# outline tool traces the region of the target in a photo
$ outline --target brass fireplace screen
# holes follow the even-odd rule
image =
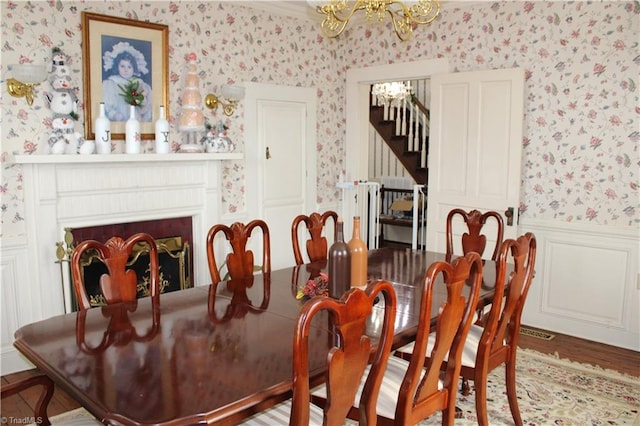
[[[157,239],[159,274],[160,293],[182,290],[193,286],[189,273],[190,269],[190,247],[188,243],[183,244],[181,236],[171,238]],[[104,306],[106,302],[99,285],[100,277],[108,272],[106,267],[94,250],[89,250],[81,260],[83,278],[90,301],[91,306]],[[137,298],[149,296],[149,246],[145,243],[138,243],[134,248],[126,266],[135,272],[138,279],[137,288]],[[75,291],[71,291],[71,302],[73,311],[79,310]]]

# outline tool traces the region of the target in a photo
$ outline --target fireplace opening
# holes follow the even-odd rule
[[[158,257],[160,273],[160,292],[164,293],[192,287],[193,268],[191,247],[193,239],[192,232],[192,217],[183,217],[148,221],[77,228],[66,228],[67,234],[66,240],[74,247],[81,242],[90,239],[105,242],[114,235],[126,239],[138,232],[144,232],[149,234],[155,239],[158,250]],[[92,306],[101,306],[106,304],[99,285],[100,276],[107,273],[107,269],[97,255],[88,251],[81,261],[87,291]],[[149,295],[149,246],[145,243],[140,243],[135,246],[126,266],[137,274],[137,297],[145,297]],[[69,292],[71,301],[71,310],[78,311],[78,305],[73,283],[65,285],[63,280],[63,284]]]

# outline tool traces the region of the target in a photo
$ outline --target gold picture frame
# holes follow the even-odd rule
[[[124,114],[125,102],[119,87],[126,87],[126,80],[117,75],[117,70],[128,65],[129,69],[139,81],[139,88],[146,93],[151,92],[150,103],[143,100],[143,104],[136,108],[141,127],[141,139],[155,139],[154,123],[158,118],[160,105],[165,105],[165,111],[169,111],[168,86],[169,79],[168,62],[168,26],[166,25],[104,15],[82,12],[82,38],[85,139],[95,140],[94,123],[99,114],[99,103],[104,102],[108,117],[111,121],[111,140],[125,140],[125,125],[129,113]],[[128,52],[128,57],[122,52]]]

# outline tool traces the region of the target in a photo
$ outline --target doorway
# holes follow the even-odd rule
[[[502,213],[505,224],[505,238],[514,238],[517,233],[517,225],[520,183],[522,127],[524,86],[524,72],[520,68],[456,73],[447,73],[447,60],[436,60],[350,70],[347,74],[347,129],[346,158],[354,179],[366,179],[368,175],[368,121],[360,118],[368,116],[368,89],[371,82],[425,78],[431,78],[430,155],[427,229],[426,240],[427,250],[443,251],[444,219],[450,209],[457,207],[467,210],[476,209],[483,211],[493,210]]]
[[[369,107],[370,85],[379,82],[403,80],[416,80],[430,78],[432,75],[449,72],[448,59],[434,59],[403,63],[390,64],[347,70],[346,100],[347,107],[346,126],[346,140],[345,144],[347,171],[347,180],[368,180],[369,145]],[[350,235],[352,231],[350,222],[345,220],[345,235]],[[349,206],[343,206],[344,211],[351,211]],[[367,117],[366,121],[363,117]]]

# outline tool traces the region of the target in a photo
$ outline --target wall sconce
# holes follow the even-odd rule
[[[244,87],[233,85],[222,85],[221,90],[221,96],[218,97],[214,94],[208,94],[205,98],[205,104],[208,109],[216,109],[220,104],[222,107],[225,115],[230,116],[234,113],[238,101],[244,97],[245,91]]]
[[[8,79],[6,82],[8,93],[15,97],[25,97],[28,105],[32,105],[34,98],[34,86],[39,84],[47,78],[48,71],[45,65],[27,64],[15,64],[13,65],[8,65],[13,77]]]

